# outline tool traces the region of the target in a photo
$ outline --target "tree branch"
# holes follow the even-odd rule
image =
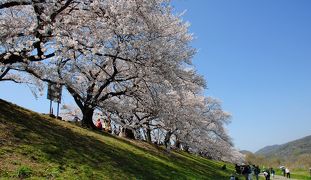
[[[114,58],[113,61],[113,73],[110,77],[110,78],[106,80],[106,82],[102,85],[101,86],[98,91],[99,92],[95,95],[94,99],[97,100],[100,96],[102,92],[115,78],[115,77],[118,73],[117,66],[116,68],[116,63],[117,55],[112,58]]]
[[[63,6],[55,12],[51,14],[50,18],[52,22],[56,22],[55,21],[56,16],[66,9],[71,3],[73,0],[67,0],[65,4],[63,5],[65,6]]]
[[[5,75],[9,72],[10,68],[8,66],[2,73],[0,76],[0,81],[3,79]]]
[[[8,8],[16,6],[25,5],[31,5],[31,1],[27,0],[20,0],[18,1],[13,1],[5,3],[0,3],[0,9]]]
[[[41,61],[55,56],[55,53],[51,53],[47,55],[45,55],[45,58],[40,57],[38,58],[34,57],[36,56],[31,56],[27,57],[26,55],[26,57],[22,55],[17,55],[11,54],[8,59],[4,59],[5,53],[1,54],[0,53],[0,57],[1,63],[6,64],[11,64],[23,62],[23,59],[26,59],[32,62]],[[27,52],[22,52],[25,53]]]
[[[0,79],[0,81],[12,81],[12,82],[20,84],[20,83],[24,83],[25,82],[21,82],[11,78],[3,78],[5,79]]]

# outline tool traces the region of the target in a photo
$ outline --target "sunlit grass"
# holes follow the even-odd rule
[[[154,145],[143,142],[124,139],[101,132],[96,132],[81,128],[73,124],[41,115],[13,105],[0,100],[0,179],[22,178],[65,179],[218,179],[228,179],[233,172],[233,165],[227,164],[228,169],[224,171],[220,169],[224,163],[210,160],[183,152],[175,152],[169,153],[162,148]]]

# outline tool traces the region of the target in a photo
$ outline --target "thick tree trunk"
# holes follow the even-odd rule
[[[146,141],[150,143],[151,141],[151,132],[150,128],[146,128]]]
[[[135,135],[133,131],[133,130],[130,129],[125,127],[123,127],[122,126],[121,131],[119,135],[121,137],[132,139],[135,139]]]
[[[82,111],[83,116],[82,121],[82,126],[85,127],[89,128],[96,129],[96,127],[93,122],[93,118],[94,110],[93,108],[85,107],[84,107]]]
[[[170,131],[168,131],[165,136],[164,143],[164,144],[167,150],[168,149],[170,148],[170,140],[173,133]]]

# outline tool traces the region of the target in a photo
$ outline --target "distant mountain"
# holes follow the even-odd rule
[[[311,154],[311,135],[297,140],[296,140],[280,145],[274,145],[265,147],[254,153],[257,155],[262,155],[266,157],[275,157],[283,159],[295,158],[296,157],[305,154]]]
[[[250,151],[246,150],[243,150],[239,151],[240,153],[245,155],[248,154],[254,154]]]
[[[277,149],[282,146],[280,145],[270,145],[272,146],[267,146],[255,152],[255,154],[262,155],[266,155],[271,154]]]

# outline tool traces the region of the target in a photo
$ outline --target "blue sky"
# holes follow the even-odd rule
[[[213,0],[173,0],[173,5],[177,12],[181,12],[186,9],[187,13],[182,18],[191,23],[190,31],[196,37],[192,45],[199,50],[194,59],[194,63],[198,70],[207,79],[208,89],[204,92],[208,96],[212,96],[222,100],[224,109],[232,114],[232,122],[227,128],[237,148],[255,151],[267,145],[280,144],[309,135],[311,135],[311,10],[311,1],[307,0]],[[0,98],[5,99],[36,111],[48,113],[49,103],[45,95],[36,101],[25,85],[19,86],[12,83],[0,83]],[[65,94],[64,103],[72,103],[72,98]]]
[[[200,74],[205,75],[208,85],[205,95],[220,98],[223,102],[224,109],[232,113],[232,122],[228,127],[229,132],[232,137],[237,148],[255,151],[264,146],[283,143],[306,136],[311,134],[311,10],[311,1],[305,0],[257,0],[173,0],[176,11],[187,10],[183,20],[191,22],[190,31],[195,34],[196,39],[192,45],[199,50],[193,61]]]

